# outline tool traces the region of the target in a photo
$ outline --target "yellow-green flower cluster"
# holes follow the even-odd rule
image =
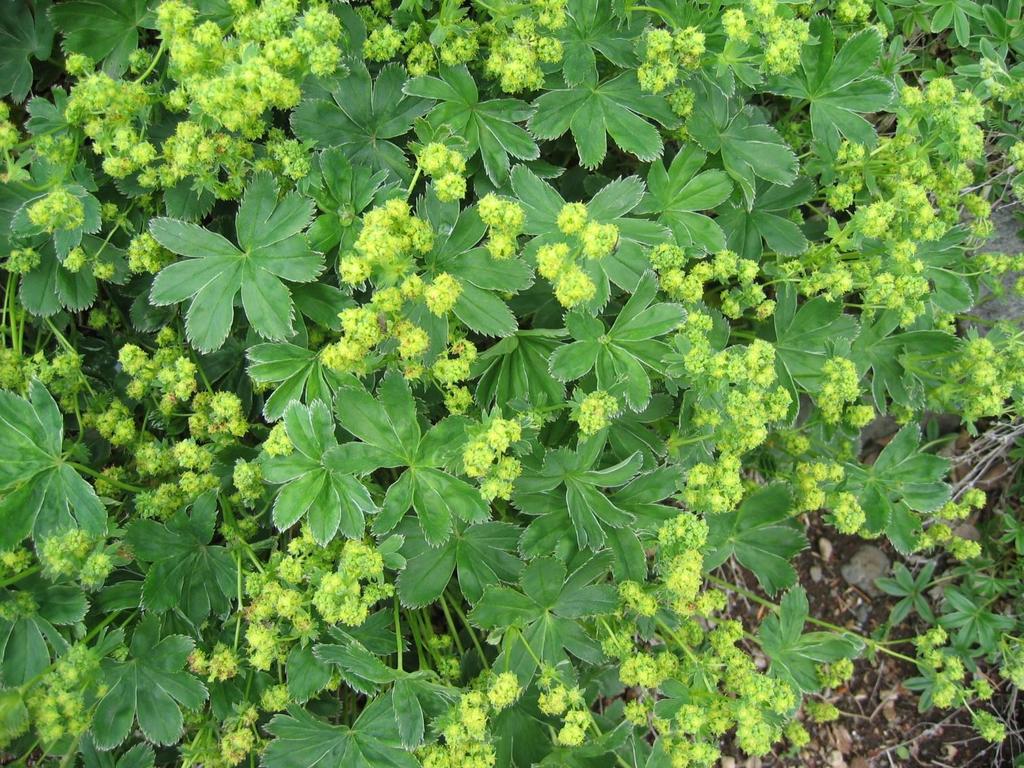
[[[585,436],[591,436],[606,428],[611,424],[611,420],[620,413],[621,405],[616,397],[603,390],[598,390],[584,396],[578,403],[574,403],[572,418],[578,423],[581,434]]]
[[[509,451],[522,437],[522,426],[518,420],[497,417],[492,419],[481,433],[468,441],[463,450],[462,457],[464,469],[467,476],[480,481],[480,491],[482,496],[489,501],[495,498],[507,499],[511,497],[513,483],[522,471],[521,463],[513,456],[507,455]]]
[[[98,682],[100,669],[98,656],[95,651],[84,644],[72,645],[43,675],[40,682],[29,690],[25,702],[31,715],[33,726],[43,744],[52,744],[67,736],[78,736],[86,731],[92,724],[92,711],[95,697],[106,693],[105,684]]]
[[[1024,387],[1024,345],[1015,336],[998,344],[999,334],[991,333],[985,337],[972,336],[965,339],[954,355],[935,391],[935,398],[941,405],[961,414],[965,422],[972,423],[984,417],[997,417],[1006,412],[1014,398],[1018,397]]]
[[[171,333],[161,333],[157,340],[159,345],[152,357],[135,344],[125,344],[119,352],[118,360],[123,370],[131,379],[126,389],[127,395],[139,401],[149,393],[159,397],[159,408],[162,413],[169,414],[177,407],[188,403],[197,391],[197,368],[194,362],[182,352]]]
[[[443,719],[441,730],[443,742],[428,746],[422,750],[421,761],[424,768],[492,768],[496,760],[494,748],[489,739],[488,728],[490,716],[490,697],[482,691],[466,691],[460,696],[458,702],[450,708]],[[503,686],[509,686],[506,681]]]
[[[434,180],[433,186],[438,199],[445,203],[462,199],[466,193],[466,158],[457,150],[450,148],[439,142],[431,142],[420,149],[417,156],[419,169]]]
[[[488,228],[488,237],[484,245],[492,257],[499,260],[511,258],[515,255],[518,249],[517,237],[521,234],[525,223],[525,212],[519,203],[499,196],[493,193],[489,193],[479,200],[477,209],[481,219]]]
[[[484,70],[487,75],[496,80],[503,91],[510,93],[541,89],[545,80],[541,64],[561,61],[563,54],[562,44],[557,38],[543,34],[531,16],[519,16],[508,30],[490,29],[488,33],[490,50],[484,62]]]
[[[47,233],[52,233],[62,230],[74,230],[80,228],[85,222],[85,208],[82,200],[66,187],[58,186],[28,205],[26,212],[29,222],[36,227]]]
[[[414,216],[406,201],[394,198],[368,212],[363,218],[363,227],[353,247],[355,252],[343,255],[339,263],[339,275],[344,282],[351,285],[358,285],[376,274],[383,285],[396,285],[415,268],[416,258],[430,252],[433,247],[433,234],[427,222]]]
[[[823,363],[821,388],[817,396],[817,403],[826,422],[830,424],[836,424],[842,419],[850,404],[856,402],[860,396],[860,376],[853,361],[843,357],[833,357]]]
[[[237,12],[228,36],[212,21],[197,23],[194,10],[178,0],[166,0],[157,8],[156,23],[169,52],[171,76],[178,82],[179,97],[223,127],[251,139],[261,137],[269,127],[265,113],[270,109],[287,109],[296,105],[301,97],[299,82],[306,73],[323,76],[333,73],[341,59],[339,44],[342,33],[341,22],[324,4],[314,3],[300,15],[296,0],[272,0],[252,5],[236,0]]]
[[[430,370],[434,380],[444,392],[445,407],[452,413],[462,413],[471,405],[473,398],[468,388],[461,383],[470,378],[473,364],[477,357],[477,348],[468,338],[452,342],[449,346],[434,362]]]
[[[738,456],[723,453],[714,463],[702,462],[695,465],[689,471],[682,497],[689,508],[710,514],[720,514],[730,511],[737,506],[742,498],[744,489],[741,474],[741,462]]]
[[[705,34],[695,27],[689,26],[672,32],[662,28],[653,28],[646,31],[643,37],[643,61],[637,71],[637,76],[641,88],[652,93],[660,93],[674,84],[679,76],[681,70],[694,70],[699,68],[705,49]]]
[[[383,557],[376,549],[360,541],[349,540],[344,544],[337,570],[323,576],[313,597],[313,605],[327,623],[359,626],[365,621],[372,606],[393,593],[393,586],[383,582]]]
[[[41,546],[37,551],[44,576],[53,581],[72,579],[78,581],[84,589],[93,590],[101,587],[114,566],[113,559],[107,551],[103,537],[95,537],[80,529],[70,529],[44,539]]]
[[[571,308],[591,300],[596,293],[596,286],[593,280],[580,264],[579,259],[595,260],[610,255],[619,243],[619,228],[614,224],[590,220],[586,206],[581,203],[568,203],[563,206],[556,219],[560,232],[569,240],[542,245],[536,253],[537,270],[540,275],[553,283],[556,298],[563,307]]]
[[[792,73],[799,64],[802,47],[809,37],[809,28],[807,22],[794,17],[788,7],[777,0],[750,0],[749,7],[751,25],[760,36],[763,47],[761,66],[762,72],[773,75],[782,75]]]
[[[189,419],[189,428],[194,437],[201,440],[226,441],[245,435],[248,430],[248,423],[240,399],[234,392],[201,392],[193,397],[193,414]]]

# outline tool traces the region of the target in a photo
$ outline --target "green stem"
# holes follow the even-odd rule
[[[480,657],[482,663],[486,661],[486,656],[473,628],[466,615],[461,608],[457,599],[453,599],[451,605],[452,608],[463,624],[472,642]]]
[[[442,593],[440,596],[439,602],[446,620],[447,625],[455,643],[457,649],[461,657],[465,655],[465,649],[462,643],[448,607],[444,594]]]
[[[88,475],[94,478],[100,479],[109,484],[119,489],[134,493],[139,493],[147,490],[143,487],[123,482],[115,478],[107,476],[97,471],[86,465],[76,462],[68,461],[67,464],[78,471]]]
[[[397,594],[393,599],[394,617],[396,646],[397,668],[399,672],[403,671],[403,650],[404,644],[402,639],[401,626],[401,617],[399,600]]]
[[[162,40],[158,49],[152,60],[147,68],[139,77],[134,80],[134,84],[142,83],[152,72],[162,57],[164,52],[166,49],[166,41]]]
[[[20,581],[33,575],[41,570],[41,566],[36,564],[4,580],[0,581],[0,588],[5,588]]]
[[[890,649],[885,644],[846,628],[812,617],[808,616],[806,622],[835,631],[854,636],[873,649],[913,664],[917,663],[916,659]],[[778,611],[779,605],[763,598],[753,592],[732,583],[709,574],[706,579],[722,587],[733,591],[765,607]],[[896,644],[904,641],[896,640],[887,644]]]
[[[416,184],[421,176],[421,170],[418,166],[407,189],[406,194],[407,199],[411,195]]]

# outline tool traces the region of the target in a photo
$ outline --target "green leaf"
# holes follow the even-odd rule
[[[727,203],[720,210],[716,221],[726,233],[728,247],[745,258],[760,262],[765,246],[776,253],[791,256],[803,253],[807,248],[809,243],[800,226],[787,216],[811,199],[815,190],[814,184],[806,177],[800,177],[789,187],[758,182],[753,208],[740,203]]]
[[[277,493],[272,512],[273,522],[281,531],[290,527],[306,516],[313,536],[320,545],[326,545],[339,530],[346,538],[359,539],[365,534],[365,514],[377,512],[377,507],[366,488],[354,475],[375,469],[377,457],[355,448],[350,444],[339,446],[329,408],[322,401],[314,401],[309,407],[293,401],[284,412],[285,431],[295,450],[292,454],[277,457],[263,456],[262,463],[265,478],[269,483],[282,485]]]
[[[351,65],[348,75],[333,82],[328,97],[304,101],[292,112],[291,123],[297,137],[324,147],[342,147],[351,161],[378,170],[387,170],[405,180],[411,175],[404,153],[400,147],[391,141],[407,133],[416,119],[428,111],[431,105],[429,101],[404,94],[402,90],[407,80],[404,68],[396,64],[386,65],[373,81],[364,64]]]
[[[286,677],[289,696],[297,702],[302,703],[310,699],[326,687],[330,681],[332,670],[330,665],[316,656],[312,645],[302,645],[296,644],[289,653],[286,662]]]
[[[944,480],[950,469],[950,462],[942,457],[923,452],[920,447],[921,434],[917,424],[909,424],[901,429],[883,449],[871,466],[853,462],[846,464],[846,479],[844,487],[855,494],[866,515],[866,529],[876,533],[886,533],[898,550],[905,553],[914,551],[921,528],[919,516],[913,513],[931,512],[946,502],[952,491]]]
[[[648,249],[664,241],[669,232],[664,226],[649,220],[629,216],[643,199],[645,189],[643,181],[637,175],[611,181],[596,192],[587,204],[588,219],[599,223],[616,225],[620,238],[614,251],[601,259],[585,260],[581,265],[596,286],[595,298],[584,307],[593,315],[608,303],[611,296],[611,283],[633,293],[649,267]],[[533,254],[543,244],[566,241],[558,232],[556,217],[566,201],[553,187],[524,166],[517,166],[512,173],[512,188],[526,212],[525,232],[536,236],[527,246],[527,254]]]
[[[782,79],[771,88],[775,92],[796,99],[804,99],[810,102],[810,126],[815,139],[824,143],[833,153],[838,149],[841,137],[870,148],[877,142],[875,127],[860,114],[883,111],[891,105],[895,94],[892,84],[886,79],[875,74],[875,65],[882,53],[882,37],[876,29],[868,27],[850,36],[836,53],[834,35],[831,23],[826,17],[816,16],[810,22],[811,40],[802,50],[802,67],[799,73]]]
[[[507,403],[518,400],[526,401],[537,408],[561,402],[566,388],[549,372],[548,359],[558,344],[557,338],[562,332],[546,329],[522,330],[511,336],[502,339],[479,355],[474,372],[479,372],[476,395],[479,402],[485,407],[495,403]]]
[[[566,5],[567,23],[554,32],[563,45],[562,73],[567,85],[578,86],[585,82],[596,82],[598,73],[598,54],[610,62],[622,68],[634,67],[637,63],[634,48],[634,41],[638,31],[622,24],[613,14],[612,5],[598,0],[570,0]]]
[[[773,127],[762,122],[751,107],[744,107],[730,117],[711,113],[709,106],[702,102],[702,108],[709,111],[708,119],[697,128],[694,136],[705,150],[719,152],[725,170],[740,187],[748,210],[753,206],[757,179],[785,186],[791,185],[796,178],[799,165],[795,155]]]
[[[523,571],[520,580],[522,592],[503,586],[488,586],[470,614],[470,620],[484,629],[506,629],[504,649],[494,664],[496,668],[509,668],[523,679],[531,677],[538,666],[534,654],[543,662],[554,666],[567,660],[567,652],[585,660],[600,658],[600,652],[592,639],[585,633],[576,620],[584,617],[608,613],[615,610],[617,599],[615,589],[609,585],[590,583],[605,573],[606,566],[600,557],[588,560],[567,576],[566,566],[550,556],[534,559]],[[532,654],[524,643],[529,643]]]
[[[567,318],[567,327],[576,341],[555,350],[550,358],[550,371],[556,378],[566,381],[580,378],[595,368],[598,388],[615,391],[621,387],[627,403],[635,412],[644,409],[651,397],[650,372],[659,373],[662,369],[662,359],[670,350],[669,346],[658,338],[673,332],[684,320],[684,312],[681,305],[670,303],[652,304],[658,289],[657,278],[649,271],[643,277],[634,292],[617,316],[611,328],[606,331],[601,321],[578,314],[570,314]]]
[[[876,407],[882,412],[886,412],[888,399],[906,408],[916,408],[923,404],[924,384],[917,371],[917,366],[907,366],[904,361],[907,356],[919,361],[933,360],[938,362],[957,348],[960,342],[953,334],[935,330],[920,330],[895,333],[899,320],[897,312],[885,312],[878,315],[873,322],[864,323],[852,346],[853,358],[859,366],[871,372],[871,390]]]
[[[587,168],[596,168],[605,159],[607,135],[621,149],[644,161],[651,161],[662,155],[663,145],[658,129],[645,118],[653,120],[667,128],[676,127],[678,120],[663,97],[644,93],[637,82],[635,73],[630,70],[600,84],[589,79],[580,86],[546,91],[535,102],[536,111],[529,121],[530,131],[539,138],[552,141],[571,131],[575,141],[581,164]]]
[[[281,340],[292,336],[293,300],[283,281],[303,283],[314,280],[323,269],[322,257],[311,250],[302,232],[308,224],[312,213],[312,202],[295,192],[278,197],[277,184],[269,174],[256,174],[246,189],[235,219],[239,248],[220,235],[187,222],[165,218],[151,219],[150,232],[161,245],[186,259],[167,266],[154,279],[150,294],[151,302],[158,306],[174,304],[191,299],[186,318],[186,330],[193,345],[201,351],[210,352],[222,346],[231,328],[234,298],[240,293],[246,316],[255,331],[265,338]]]
[[[436,129],[444,128],[465,140],[465,150],[469,158],[479,152],[486,174],[495,185],[502,185],[507,181],[510,165],[510,156],[520,160],[535,160],[540,154],[538,146],[528,132],[516,124],[526,120],[534,111],[530,105],[514,99],[497,99],[481,101],[477,86],[465,65],[453,68],[441,66],[439,77],[424,76],[411,79],[403,86],[404,93],[426,99],[434,99],[439,102],[425,118]]]
[[[526,468],[517,482],[513,500],[518,508],[555,519],[568,515],[572,523],[559,529],[574,533],[578,547],[597,551],[602,547],[610,530],[623,528],[634,521],[632,512],[619,508],[600,488],[615,488],[626,484],[638,473],[643,462],[642,456],[639,452],[616,464],[602,469],[594,469],[600,458],[600,451],[588,452],[584,445],[574,453],[562,448],[548,451],[541,466],[534,469]]]
[[[307,404],[317,400],[333,405],[335,391],[340,383],[338,376],[322,365],[317,353],[295,345],[286,343],[254,344],[246,353],[249,360],[248,374],[254,382],[262,384],[277,384],[276,388],[265,400],[263,410],[264,417],[269,421],[279,421],[290,403],[301,400]]]
[[[106,70],[115,76],[120,74],[127,68],[129,55],[138,47],[140,26],[150,27],[146,0],[71,0],[56,4],[49,13],[54,23],[64,36],[63,46],[66,51],[83,54],[98,62],[104,61]]]
[[[9,95],[14,102],[22,103],[31,89],[33,79],[32,60],[45,61],[50,57],[54,32],[47,13],[51,4],[44,0],[31,4],[18,0],[1,0],[0,5],[0,50],[4,51],[0,59],[0,97]]]
[[[160,636],[159,624],[154,615],[141,620],[136,629],[125,661],[109,659],[103,661],[104,675],[108,689],[98,703],[92,727],[93,738],[98,748],[108,750],[123,743],[136,720],[146,739],[155,744],[169,745],[177,741],[183,733],[182,707],[195,710],[207,699],[206,687],[184,669],[194,644],[191,638],[181,635]]]
[[[648,195],[640,209],[641,213],[656,214],[659,221],[670,227],[678,245],[696,247],[705,251],[716,252],[725,248],[725,237],[716,221],[699,212],[715,208],[728,198],[732,190],[732,184],[725,172],[718,170],[699,171],[704,166],[706,155],[694,144],[690,144],[676,154],[667,171],[660,162],[652,163],[647,179]]]
[[[320,174],[311,192],[322,214],[310,228],[309,235],[311,242],[316,249],[325,252],[336,246],[344,249],[352,246],[361,227],[359,216],[370,206],[381,202],[395,191],[395,185],[386,184],[388,173],[383,170],[376,171],[364,165],[353,165],[342,148],[334,147],[320,153],[318,159]]]
[[[711,571],[732,556],[742,565],[752,571],[767,592],[773,594],[794,584],[797,574],[790,561],[794,555],[807,547],[807,540],[802,529],[792,517],[792,499],[788,488],[783,485],[773,485],[754,491],[734,512],[708,516],[708,550],[705,556],[704,568]]]
[[[761,648],[771,661],[771,672],[776,676],[791,683],[804,692],[812,692],[820,689],[816,668],[818,664],[838,661],[843,658],[851,658],[861,650],[863,644],[852,636],[826,632],[803,633],[803,628],[808,616],[809,608],[805,590],[798,586],[788,591],[782,599],[778,612],[767,616],[762,623],[758,635]]]
[[[217,516],[216,500],[214,494],[206,494],[193,504],[191,516],[181,509],[164,524],[149,520],[134,520],[128,528],[125,538],[140,561],[150,563],[143,586],[143,602],[147,610],[158,613],[179,609],[197,626],[211,613],[222,616],[228,611],[236,591],[235,578],[235,565],[227,549],[210,543],[213,538]]]
[[[777,365],[783,378],[791,378],[794,382],[810,391],[816,392],[820,388],[822,367],[830,356],[844,352],[857,333],[858,327],[855,317],[843,313],[843,302],[831,302],[823,297],[817,297],[804,303],[797,310],[795,292],[787,288],[779,292],[779,308],[774,319],[776,338]]]
[[[262,765],[268,768],[306,768],[334,766],[344,766],[354,768],[418,768],[420,762],[402,747],[388,699],[379,698],[369,704],[352,726],[336,726],[315,717],[299,707],[289,707],[288,714],[277,714],[265,728],[274,737],[263,754]]]
[[[0,443],[0,548],[13,549],[29,534],[37,540],[69,528],[78,527],[93,535],[100,535],[106,532],[106,510],[93,489],[71,466],[64,462],[62,454],[63,418],[55,402],[43,385],[34,380],[29,387],[29,400],[24,399],[5,391],[0,391],[0,430],[5,434]]]
[[[406,524],[398,530],[405,538],[402,552],[409,560],[397,580],[398,593],[404,605],[415,608],[430,604],[442,594],[457,569],[460,591],[471,604],[477,602],[487,586],[516,580],[523,564],[514,553],[521,531],[516,525],[499,522],[485,522],[471,525],[456,523],[451,537],[444,544],[432,548],[423,534],[416,526]]]
[[[489,517],[489,507],[476,488],[440,469],[465,438],[462,422],[438,422],[422,437],[417,417],[415,402],[407,381],[401,375],[391,372],[383,378],[376,397],[351,378],[338,389],[337,412],[339,424],[374,450],[371,464],[376,467],[409,467],[388,489],[381,512],[373,524],[375,533],[382,534],[392,530],[412,506],[418,516],[422,530],[431,546],[438,546],[448,540],[455,518],[468,522],[478,522]]]
[[[435,238],[433,250],[426,257],[427,275],[433,277],[440,273],[447,273],[459,279],[463,288],[454,308],[455,316],[471,330],[486,336],[507,336],[519,329],[516,317],[505,302],[507,295],[527,288],[533,280],[529,266],[520,258],[494,259],[486,249],[479,246],[486,230],[474,206],[460,211],[457,204],[446,205],[439,202],[431,189],[421,202],[419,212],[440,235]]]

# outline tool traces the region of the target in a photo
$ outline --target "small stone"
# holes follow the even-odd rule
[[[822,570],[819,566],[815,565],[809,568],[809,574],[812,581],[816,583],[821,582],[823,575]]]
[[[866,758],[861,756],[857,756],[852,759],[849,763],[849,768],[870,768],[870,763]]]
[[[843,577],[848,583],[873,596],[881,595],[881,591],[875,586],[875,581],[889,572],[890,564],[888,556],[877,546],[867,544],[858,549],[847,564],[843,565],[840,570]]]
[[[819,552],[823,560],[826,562],[830,561],[833,553],[833,545],[831,541],[824,537],[818,539],[818,546]]]

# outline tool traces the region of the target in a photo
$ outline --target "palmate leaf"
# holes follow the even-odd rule
[[[659,221],[669,227],[679,245],[699,248],[704,251],[717,252],[725,247],[725,236],[716,221],[699,212],[715,208],[728,198],[733,188],[727,173],[719,170],[700,171],[707,157],[695,144],[690,144],[676,154],[667,170],[660,162],[652,163],[647,179],[648,193],[637,212],[657,215]]]
[[[599,389],[623,390],[627,404],[636,412],[645,407],[651,398],[651,383],[648,370],[659,372],[663,358],[671,348],[657,338],[672,332],[684,321],[683,306],[672,303],[653,303],[658,290],[658,282],[653,273],[647,272],[633,294],[619,312],[611,328],[607,330],[602,321],[582,313],[570,313],[566,319],[567,328],[576,341],[559,347],[550,356],[550,370],[555,377],[564,381],[578,379],[595,369]]]
[[[516,580],[522,567],[522,561],[514,554],[522,530],[509,523],[490,521],[472,525],[456,523],[450,538],[441,546],[431,547],[416,526],[405,523],[398,530],[404,537],[403,553],[408,560],[398,579],[398,594],[403,604],[410,607],[421,607],[431,603],[443,593],[457,569],[460,590],[469,602],[476,603],[487,586]]]
[[[838,51],[831,23],[826,17],[817,16],[810,21],[811,41],[801,49],[801,73],[781,79],[771,87],[771,91],[796,99],[806,99],[810,104],[810,122],[813,135],[833,152],[838,149],[841,137],[870,148],[877,142],[876,128],[862,114],[882,111],[890,106],[895,94],[892,83],[872,72],[882,52],[882,37],[876,29],[868,27],[849,37]]]
[[[13,101],[18,103],[23,102],[31,87],[33,75],[31,60],[45,61],[50,57],[54,32],[47,14],[50,4],[47,0],[42,0],[32,4],[19,0],[0,0],[0,79],[0,97],[9,95]]]
[[[318,353],[296,345],[287,343],[256,344],[247,350],[249,365],[246,372],[255,383],[277,385],[264,402],[263,415],[269,421],[279,421],[290,403],[300,400],[310,405],[315,399],[332,405],[339,378],[335,373],[321,364]]]
[[[352,726],[336,726],[315,717],[302,708],[291,706],[286,714],[277,714],[265,728],[274,738],[263,753],[261,764],[267,768],[327,768],[331,766],[344,766],[350,768],[418,768],[420,762],[403,748],[389,697],[379,697],[368,704]]]
[[[714,86],[706,86],[698,91],[698,99],[693,118],[688,123],[689,132],[705,151],[719,153],[725,170],[739,186],[748,210],[754,205],[757,179],[788,187],[795,181],[799,166],[796,156],[774,128],[764,122],[750,106],[738,107]]]
[[[778,308],[774,317],[777,372],[781,381],[785,382],[795,395],[795,384],[812,392],[820,390],[822,366],[832,354],[846,351],[859,330],[856,318],[843,312],[843,302],[829,302],[825,297],[817,297],[797,307],[795,291],[785,285],[778,291]]]
[[[772,485],[755,491],[733,512],[708,516],[708,550],[705,555],[704,568],[712,571],[732,556],[742,565],[752,571],[767,592],[773,594],[792,585],[796,580],[796,571],[790,563],[792,557],[807,547],[807,539],[802,529],[792,518],[793,502],[788,488],[783,485]]]
[[[316,249],[325,253],[336,246],[342,249],[351,248],[362,226],[359,217],[367,208],[384,200],[399,189],[395,184],[387,184],[388,173],[384,170],[375,170],[362,164],[353,165],[343,149],[334,147],[320,153],[318,159],[319,175],[310,191],[322,213],[311,226],[308,235],[311,242]]]
[[[404,68],[395,64],[385,66],[374,81],[364,65],[354,64],[348,75],[333,82],[329,93],[324,93],[323,97],[304,101],[292,112],[291,123],[296,136],[323,147],[342,147],[351,161],[377,169],[385,169],[406,180],[411,174],[403,149],[391,141],[407,133],[415,120],[430,109],[431,101],[404,94],[402,90],[408,78]]]
[[[600,488],[615,488],[625,485],[637,475],[643,463],[642,455],[638,452],[610,467],[596,469],[604,443],[604,437],[600,435],[581,445],[575,453],[563,448],[548,451],[540,468],[526,468],[516,483],[513,500],[517,507],[529,513],[544,515],[531,526],[524,537],[524,546],[531,536],[542,536],[552,522],[557,536],[563,533],[574,534],[579,547],[598,551],[605,543],[609,529],[621,529],[633,523],[636,515],[616,505]],[[563,510],[567,512],[571,525],[565,527]]]
[[[97,705],[92,727],[93,738],[98,749],[108,750],[123,743],[136,720],[145,738],[156,744],[172,744],[180,738],[183,731],[182,707],[195,710],[207,699],[207,691],[204,685],[184,669],[194,644],[191,638],[181,635],[160,636],[159,622],[155,616],[147,616],[137,626],[125,661],[107,659],[102,663],[107,690]]]
[[[598,190],[586,204],[589,220],[617,226],[620,238],[614,251],[600,259],[586,259],[580,265],[596,285],[595,298],[585,306],[593,315],[609,301],[612,283],[629,292],[634,292],[650,265],[646,250],[669,237],[669,231],[658,223],[628,215],[638,207],[645,193],[644,183],[638,176],[615,179]],[[524,166],[516,166],[511,175],[512,186],[518,200],[526,212],[525,233],[535,236],[527,245],[526,254],[531,257],[543,245],[566,240],[558,230],[557,215],[566,201],[553,187]]]
[[[82,621],[88,609],[88,603],[82,590],[73,585],[53,584],[36,575],[20,582],[17,589],[0,591],[0,604],[9,618],[0,618],[0,683],[8,687],[21,686],[44,671],[51,664],[51,649],[57,657],[67,651],[68,644],[56,627],[72,625]],[[18,607],[26,597],[37,607],[30,615],[21,615],[24,611]]]
[[[887,410],[888,399],[905,408],[915,408],[923,404],[924,391],[923,382],[915,370],[904,365],[904,356],[911,356],[918,362],[933,359],[937,361],[955,350],[960,342],[953,334],[935,330],[920,330],[894,333],[899,324],[899,314],[893,310],[878,314],[873,322],[865,322],[851,347],[854,361],[871,373],[871,391],[876,408],[884,414]]]
[[[107,522],[106,510],[94,490],[62,457],[63,418],[54,400],[44,386],[37,381],[30,383],[28,400],[0,390],[0,472],[0,548],[11,549],[31,534],[35,541],[68,528],[78,527],[94,535],[105,534]]]
[[[190,301],[186,319],[186,329],[190,342],[200,351],[211,352],[222,346],[231,328],[235,297],[241,292],[242,306],[253,329],[262,337],[277,340],[287,339],[294,333],[292,325],[294,310],[292,296],[284,281],[302,283],[314,280],[323,270],[323,256],[312,251],[303,233],[310,222],[313,210],[312,202],[295,191],[278,198],[278,184],[270,174],[261,173],[254,176],[245,191],[235,219],[237,247],[221,235],[187,222],[166,218],[152,219],[149,228],[154,238],[167,249],[186,258],[164,268],[154,279],[150,293],[150,301],[158,307]]]
[[[566,83],[571,86],[577,86],[588,81],[596,81],[598,72],[598,55],[621,68],[634,67],[637,63],[634,42],[639,30],[623,23],[613,15],[612,4],[598,0],[570,0],[566,5],[567,16],[566,23],[555,32],[563,47],[562,73]]]
[[[520,160],[535,160],[540,154],[538,146],[528,132],[517,124],[524,121],[533,114],[534,108],[524,102],[514,99],[497,99],[482,101],[476,83],[465,65],[453,68],[441,67],[439,77],[423,76],[409,80],[402,90],[407,94],[439,102],[426,116],[428,123],[436,129],[445,127],[464,140],[466,153],[471,157],[479,152],[485,172],[494,184],[502,185],[507,181],[510,165],[510,156]]]
[[[222,615],[230,608],[231,598],[235,596],[235,565],[227,549],[210,543],[214,534],[217,516],[216,497],[207,493],[194,502],[190,516],[183,510],[174,514],[165,525],[151,520],[136,520],[127,528],[126,539],[139,560],[150,563],[143,586],[143,602],[147,610],[159,613],[178,609],[196,626],[210,614]]]
[[[545,140],[557,139],[567,132],[572,132],[582,166],[593,169],[599,166],[606,156],[608,135],[620,149],[644,161],[651,161],[661,156],[663,144],[658,128],[647,120],[653,120],[667,128],[675,128],[679,121],[662,96],[644,93],[640,88],[634,72],[628,71],[600,83],[589,74],[579,86],[547,91],[535,101],[536,111],[529,121],[529,128],[534,135]]]
[[[104,70],[115,76],[121,74],[127,67],[129,55],[138,47],[139,27],[152,28],[152,19],[145,0],[72,0],[56,4],[49,13],[57,28],[64,36],[63,47],[65,51],[83,54],[98,62],[104,62]]]
[[[748,259],[760,261],[766,247],[775,253],[792,256],[802,253],[808,248],[808,241],[799,225],[787,217],[812,198],[815,190],[814,184],[807,177],[800,177],[790,186],[773,185],[762,181],[757,182],[754,204],[749,210],[742,202],[727,203],[719,209],[716,221],[725,232],[729,249]]]
[[[98,233],[102,225],[100,201],[81,184],[74,183],[64,186],[65,191],[77,198],[82,205],[84,216],[80,224],[71,229],[58,229],[52,233],[52,245],[57,256],[63,260],[72,249],[82,244],[84,235]],[[27,200],[16,212],[11,223],[12,230],[15,235],[27,238],[51,235],[39,225],[33,224],[28,215],[29,207],[44,195],[36,195],[34,199]]]
[[[558,339],[564,335],[563,331],[551,329],[533,329],[520,331],[499,341],[478,356],[474,373],[479,375],[476,394],[478,401],[485,407],[495,403],[507,403],[515,401],[525,401],[536,407],[540,407],[560,402],[564,396],[565,386],[550,374],[548,360],[551,354],[559,345]]]
[[[287,456],[263,456],[262,463],[264,476],[268,483],[281,485],[274,502],[272,516],[275,526],[281,530],[287,529],[306,516],[314,540],[324,546],[340,531],[344,536],[354,539],[361,538],[365,532],[365,514],[377,512],[377,507],[366,488],[355,476],[376,468],[379,456],[363,445],[349,443],[340,446],[336,438],[330,408],[318,399],[308,406],[293,401],[283,413],[286,433],[295,450]]]
[[[880,453],[873,464],[869,465],[853,462],[846,464],[846,480],[843,487],[855,494],[866,515],[865,528],[876,533],[885,533],[900,552],[909,553],[915,550],[921,529],[921,521],[918,513],[931,512],[946,502],[951,494],[950,486],[944,480],[951,466],[948,459],[920,450],[921,432],[916,424],[909,424],[901,429]]]
[[[609,585],[591,583],[606,574],[607,564],[605,558],[598,556],[585,561],[570,573],[562,562],[552,557],[539,557],[530,562],[523,571],[519,581],[520,591],[504,586],[489,586],[470,614],[470,620],[483,629],[505,629],[502,653],[494,663],[494,668],[514,671],[522,679],[530,679],[537,668],[537,661],[554,666],[567,660],[567,652],[583,660],[594,663],[601,658],[600,648],[578,623],[578,619],[614,611],[617,601],[615,588]]]
[[[39,250],[40,259],[38,265],[23,276],[20,287],[19,296],[25,308],[32,314],[42,317],[52,316],[62,308],[74,312],[85,310],[93,305],[98,295],[98,286],[92,264],[87,264],[74,271],[65,268],[49,243]],[[106,282],[117,284],[124,283],[128,274],[127,265],[122,250],[98,237],[90,234],[81,234],[80,246],[89,258],[102,251],[104,262],[113,265],[115,272]]]
[[[474,206],[460,210],[458,203],[441,203],[430,188],[418,205],[418,214],[429,222],[434,231],[440,233],[435,239],[432,251],[425,257],[426,271],[431,277],[441,273],[447,273],[459,279],[462,289],[453,310],[456,317],[470,329],[485,336],[508,336],[518,329],[517,320],[502,296],[524,290],[533,283],[531,268],[520,258],[494,259],[480,243],[487,229]]]
[[[455,518],[467,522],[480,522],[489,518],[490,510],[477,489],[442,468],[452,462],[464,442],[466,422],[458,417],[450,417],[437,423],[424,434],[420,429],[415,402],[407,380],[392,371],[382,380],[375,397],[352,377],[339,388],[336,400],[338,424],[363,442],[357,445],[365,452],[367,463],[374,467],[407,468],[388,488],[380,512],[373,524],[374,533],[381,534],[389,532],[403,519],[410,508],[415,511],[424,537],[431,546],[440,546],[448,540]]]
[[[817,664],[839,661],[843,658],[851,658],[862,650],[863,643],[855,637],[828,632],[802,633],[809,613],[809,607],[805,590],[798,586],[788,591],[782,599],[778,612],[767,616],[762,623],[758,635],[761,648],[771,661],[771,674],[791,683],[804,692],[812,692],[820,689],[817,673]]]

